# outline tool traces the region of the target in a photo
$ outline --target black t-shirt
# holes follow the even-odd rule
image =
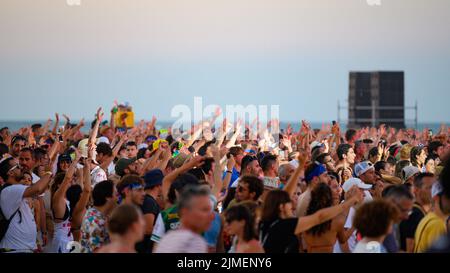
[[[155,218],[154,217],[154,221],[153,225],[156,221],[157,217],[160,212],[160,208],[158,204],[155,199],[151,196],[147,194],[146,194],[144,198],[144,201],[141,207],[142,212],[144,215],[149,214],[153,214]],[[139,253],[152,253],[153,243],[151,240],[151,234],[149,235],[145,235],[143,241],[136,244],[136,251]]]
[[[416,204],[415,204],[412,210],[412,212],[408,219],[409,220],[402,221],[399,228],[400,230],[400,236],[401,250],[406,251],[406,239],[414,239],[416,230],[420,222],[424,217],[425,215],[420,206]]]
[[[288,219],[278,219],[273,222],[261,222],[259,226],[260,233],[263,246],[265,253],[299,253],[299,242],[297,237],[295,234],[295,230],[298,222],[298,218],[290,218]]]

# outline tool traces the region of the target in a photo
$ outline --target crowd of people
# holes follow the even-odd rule
[[[276,119],[263,126],[259,121],[247,126],[239,122],[217,121],[221,111],[177,135],[171,129],[157,130],[157,120],[143,121],[131,128],[116,127],[113,109],[108,123],[100,107],[97,112],[88,134],[83,133],[84,121],[74,124],[68,116],[62,127],[59,116],[45,124],[37,124],[12,132],[7,127],[0,129],[0,221],[0,252],[57,253],[79,252],[90,253],[388,253],[450,252],[450,131],[444,124],[436,135],[409,129],[394,129],[381,125],[375,128],[348,129],[343,133],[336,122],[313,130],[308,122],[302,120],[299,132],[290,127],[274,130],[280,124]]]

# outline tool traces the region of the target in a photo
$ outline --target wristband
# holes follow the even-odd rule
[[[44,172],[44,175],[48,175],[51,176],[54,174],[50,171],[46,171],[48,172]]]
[[[228,173],[232,174],[234,172],[230,171],[225,171]]]

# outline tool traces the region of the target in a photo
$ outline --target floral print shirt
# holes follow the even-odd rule
[[[85,253],[93,253],[99,248],[109,243],[109,235],[106,228],[107,218],[98,210],[94,207],[89,208],[84,216],[81,229],[82,236],[81,240],[81,244],[83,248]]]

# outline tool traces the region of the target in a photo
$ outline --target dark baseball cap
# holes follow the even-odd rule
[[[150,187],[161,185],[164,178],[164,176],[163,172],[159,169],[154,169],[152,170],[151,170],[144,175],[145,189],[152,188]]]
[[[116,174],[120,176],[124,176],[125,175],[124,171],[126,168],[137,160],[136,158],[129,159],[127,158],[122,158],[118,160],[116,164],[115,169]]]
[[[71,157],[68,153],[64,153],[64,154],[59,155],[58,159],[58,163],[63,162],[70,162],[70,163],[72,162],[72,158]]]

